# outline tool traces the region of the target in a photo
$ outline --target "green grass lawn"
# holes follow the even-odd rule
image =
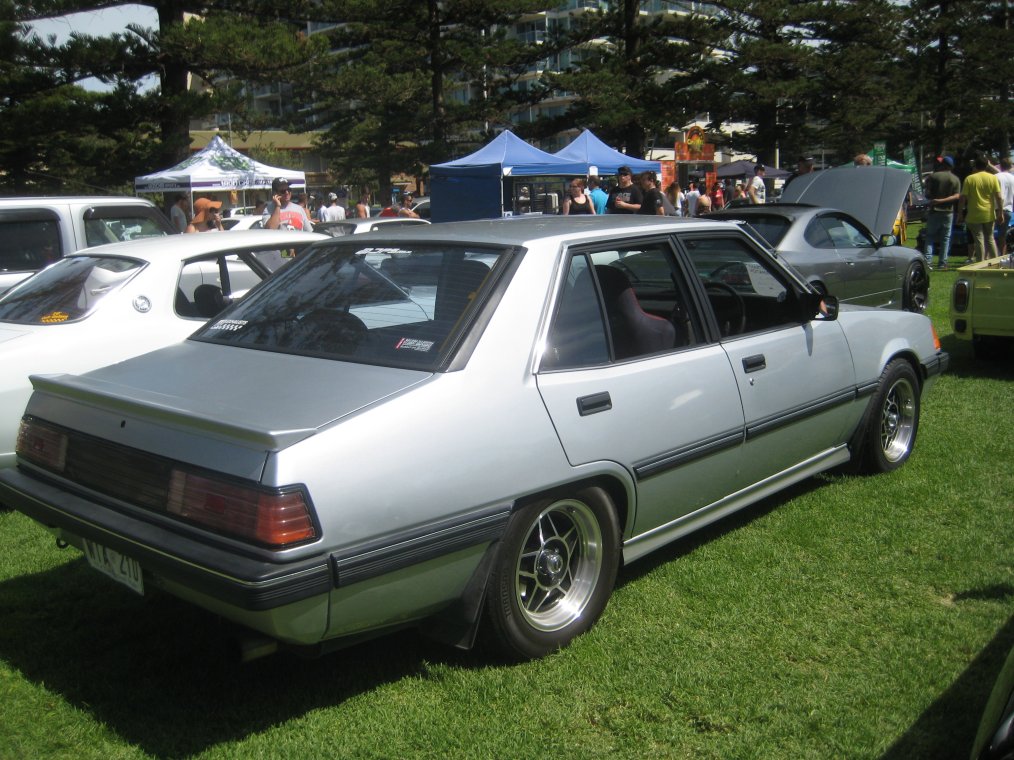
[[[409,631],[310,661],[281,654],[244,665],[231,655],[229,629],[210,616],[166,596],[136,597],[89,569],[78,552],[57,550],[48,534],[17,513],[0,512],[0,758],[391,758],[414,757],[537,758],[966,758],[993,678],[1014,638],[1012,363],[977,364],[968,345],[954,339],[947,322],[947,297],[956,273],[932,273],[931,313],[953,365],[924,399],[916,453],[901,471],[872,479],[829,474],[811,480],[623,570],[615,593],[599,625],[567,649],[542,661],[512,667],[430,643]]]

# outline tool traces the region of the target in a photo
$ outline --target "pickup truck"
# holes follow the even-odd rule
[[[1014,345],[1014,254],[967,265],[958,269],[958,277],[952,289],[950,313],[952,327],[957,338],[971,340],[976,358],[997,358],[1003,349]]]
[[[87,196],[65,197],[50,196],[0,198],[0,293],[67,254],[97,245],[133,239],[171,234],[175,231],[166,216],[148,200],[127,196]]]

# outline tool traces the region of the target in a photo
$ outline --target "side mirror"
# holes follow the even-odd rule
[[[818,307],[818,315],[825,320],[832,321],[838,319],[839,309],[839,301],[837,297],[830,295],[824,295]]]
[[[825,295],[815,292],[803,293],[800,299],[803,321],[809,321],[816,318],[827,321],[833,321],[837,319],[839,311],[839,301],[837,297],[830,295]]]
[[[881,247],[894,246],[898,245],[898,239],[894,234],[890,234],[880,236],[879,245]]]

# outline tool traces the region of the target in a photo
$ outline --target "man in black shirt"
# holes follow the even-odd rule
[[[638,175],[638,184],[640,188],[642,197],[640,207],[637,213],[643,215],[656,215],[665,216],[665,211],[662,193],[655,187],[655,172],[645,171]]]
[[[637,214],[642,202],[642,195],[640,189],[633,184],[631,169],[627,166],[621,166],[617,171],[618,184],[610,191],[606,206],[607,212],[613,214]]]

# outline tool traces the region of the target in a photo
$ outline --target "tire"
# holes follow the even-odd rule
[[[925,266],[922,262],[914,261],[909,266],[903,284],[903,296],[902,309],[917,313],[925,313],[928,303],[929,280]]]
[[[521,508],[509,520],[490,579],[486,601],[488,643],[510,660],[519,661],[538,658],[562,648],[593,625],[604,609],[614,586],[619,560],[619,528],[615,509],[605,491],[595,486],[577,491],[573,496],[539,501]]]
[[[853,448],[856,468],[859,472],[873,474],[890,472],[902,466],[912,453],[917,437],[920,409],[919,380],[911,364],[902,359],[895,359],[886,366],[881,375],[877,390],[871,400]]]

